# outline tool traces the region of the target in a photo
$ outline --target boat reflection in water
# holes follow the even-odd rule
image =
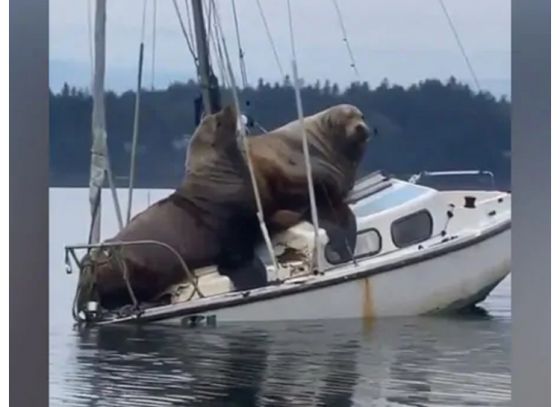
[[[73,354],[64,368],[51,373],[58,384],[50,399],[55,405],[92,406],[164,406],[183,405],[242,406],[262,405],[343,406],[430,406],[447,405],[510,406],[510,326],[509,319],[472,316],[458,321],[457,317],[389,318],[366,324],[359,320],[238,325],[229,327],[186,329],[152,326],[107,326],[76,333]]]

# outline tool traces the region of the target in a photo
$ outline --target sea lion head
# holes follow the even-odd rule
[[[232,106],[227,106],[217,113],[207,115],[203,118],[190,140],[185,165],[187,173],[197,172],[197,169],[204,168],[208,168],[208,164],[220,160],[224,151],[235,147],[236,143],[237,121],[237,116],[236,109]]]
[[[323,130],[323,134],[330,138],[331,143],[336,150],[342,153],[352,160],[359,161],[363,155],[370,135],[370,130],[365,120],[363,113],[355,106],[348,104],[341,104],[332,107],[320,113],[322,121]]]
[[[214,215],[218,211],[215,207],[220,207],[221,213],[225,218],[239,209],[242,211],[253,210],[254,202],[246,158],[240,144],[238,134],[238,116],[235,107],[227,106],[219,112],[205,116],[195,131],[188,148],[185,164],[185,173],[182,182],[177,191],[181,196],[186,197],[197,206],[207,212],[211,211],[210,207],[214,208]]]

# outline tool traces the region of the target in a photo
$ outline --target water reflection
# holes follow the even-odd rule
[[[70,343],[51,351],[51,358],[59,358],[67,351],[66,364],[51,369],[51,398],[53,405],[92,406],[171,406],[200,405],[223,406],[441,406],[445,405],[508,406],[510,396],[509,347],[509,321],[478,316],[467,318],[441,318],[386,319],[367,326],[358,321],[335,321],[316,323],[257,324],[246,326],[188,329],[160,327],[104,327],[75,333]]]

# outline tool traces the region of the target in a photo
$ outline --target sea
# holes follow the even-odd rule
[[[420,406],[511,406],[511,278],[506,278],[481,305],[478,311],[468,315],[437,317],[387,318],[365,325],[359,320],[270,323],[257,323],[189,329],[123,326],[86,329],[75,327],[70,311],[78,273],[66,274],[64,259],[64,245],[86,243],[90,223],[88,192],[86,188],[51,188],[49,192],[49,279],[49,391],[50,406],[142,407],[185,406]],[[117,233],[118,223],[110,193],[103,190],[102,237],[107,238]],[[134,191],[132,213],[138,212],[172,192],[164,189],[140,189]],[[126,213],[127,191],[121,188],[118,192],[122,214]]]

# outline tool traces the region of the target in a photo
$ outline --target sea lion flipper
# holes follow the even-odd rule
[[[253,258],[240,264],[219,265],[218,269],[219,273],[230,278],[234,286],[235,290],[248,290],[265,286],[268,282],[266,270],[265,266],[258,257],[254,256]]]
[[[326,231],[329,240],[328,249],[336,258],[336,262],[344,262],[352,260],[356,245],[357,235],[357,224],[355,215],[345,202],[338,205],[330,207],[321,206],[318,209],[319,226]]]

